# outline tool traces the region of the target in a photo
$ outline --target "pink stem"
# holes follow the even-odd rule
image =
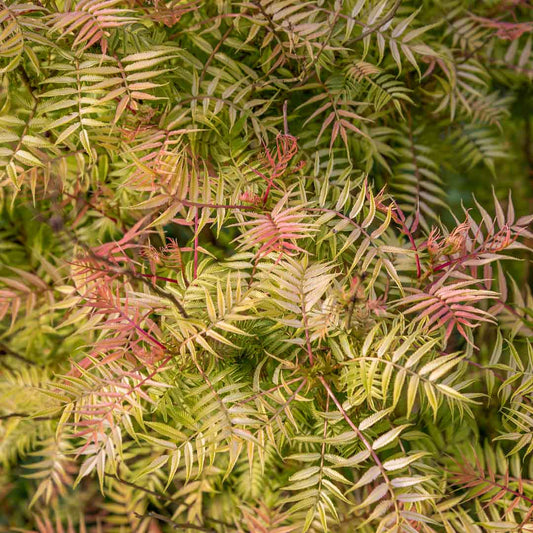
[[[198,257],[198,248],[199,244],[198,227],[198,209],[197,207],[195,212],[194,229],[195,233],[194,238],[194,262],[193,279],[197,279]]]

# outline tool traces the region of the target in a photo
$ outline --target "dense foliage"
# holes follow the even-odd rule
[[[526,0],[188,0],[37,0],[29,3],[0,1],[0,484],[0,531],[194,532],[468,532],[533,530],[533,306],[529,289],[533,169],[530,112],[533,108],[532,5]]]

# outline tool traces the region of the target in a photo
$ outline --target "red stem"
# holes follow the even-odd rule
[[[397,503],[395,500],[395,494],[390,484],[390,480],[385,470],[381,461],[372,447],[372,446],[363,434],[350,418],[334,394],[323,376],[319,376],[318,378],[335,404],[342,416],[364,445],[370,453],[375,463],[378,467],[385,482],[387,483],[389,491],[393,500],[397,507]]]
[[[197,207],[195,212],[194,227],[194,233],[195,231],[194,240],[194,261],[193,280],[197,279],[198,257],[199,236],[198,233],[198,207]]]

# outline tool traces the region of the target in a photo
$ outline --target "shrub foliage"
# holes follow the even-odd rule
[[[1,527],[42,533],[71,531],[138,532],[436,532],[533,531],[533,311],[528,285],[533,162],[530,119],[533,71],[531,6],[526,0],[247,0],[40,0],[0,2],[0,275],[0,403]]]

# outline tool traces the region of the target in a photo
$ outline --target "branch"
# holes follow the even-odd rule
[[[133,270],[125,268],[121,268],[118,272],[138,281],[145,285],[149,286],[153,290],[161,297],[171,301],[176,307],[183,318],[190,318],[184,307],[173,294],[162,289],[158,286],[148,281],[143,275],[138,273]],[[83,242],[78,239],[74,232],[64,225],[60,228],[68,235],[70,236],[75,243],[85,250],[88,255],[95,260],[102,262],[116,269],[117,265],[102,256],[95,254],[93,250]],[[44,221],[42,216],[38,215],[39,220]],[[49,226],[51,221],[45,221]]]
[[[34,92],[35,88],[34,88],[28,75],[23,65],[19,63],[18,70],[20,75],[23,83],[28,90],[34,103],[37,104],[37,97],[36,97]]]
[[[31,365],[35,365],[36,363],[12,350],[10,347],[3,343],[0,343],[0,356],[7,356],[15,358],[27,364]]]
[[[392,20],[395,15],[401,4],[402,0],[397,0],[391,9],[391,10],[388,14],[371,26],[360,35],[357,37],[346,42],[345,45],[354,43],[362,40],[373,33],[378,30]]]
[[[342,416],[370,453],[376,465],[380,470],[382,478],[386,483],[397,512],[399,511],[398,507],[398,503],[389,478],[383,465],[372,446],[357,426],[356,426],[332,391],[330,387],[322,375],[318,377],[318,378],[335,404]]]
[[[4,420],[12,418],[27,418],[36,421],[54,420],[59,418],[59,416],[40,416],[34,417],[29,413],[17,412],[6,414],[4,415],[0,415],[0,420]]]

